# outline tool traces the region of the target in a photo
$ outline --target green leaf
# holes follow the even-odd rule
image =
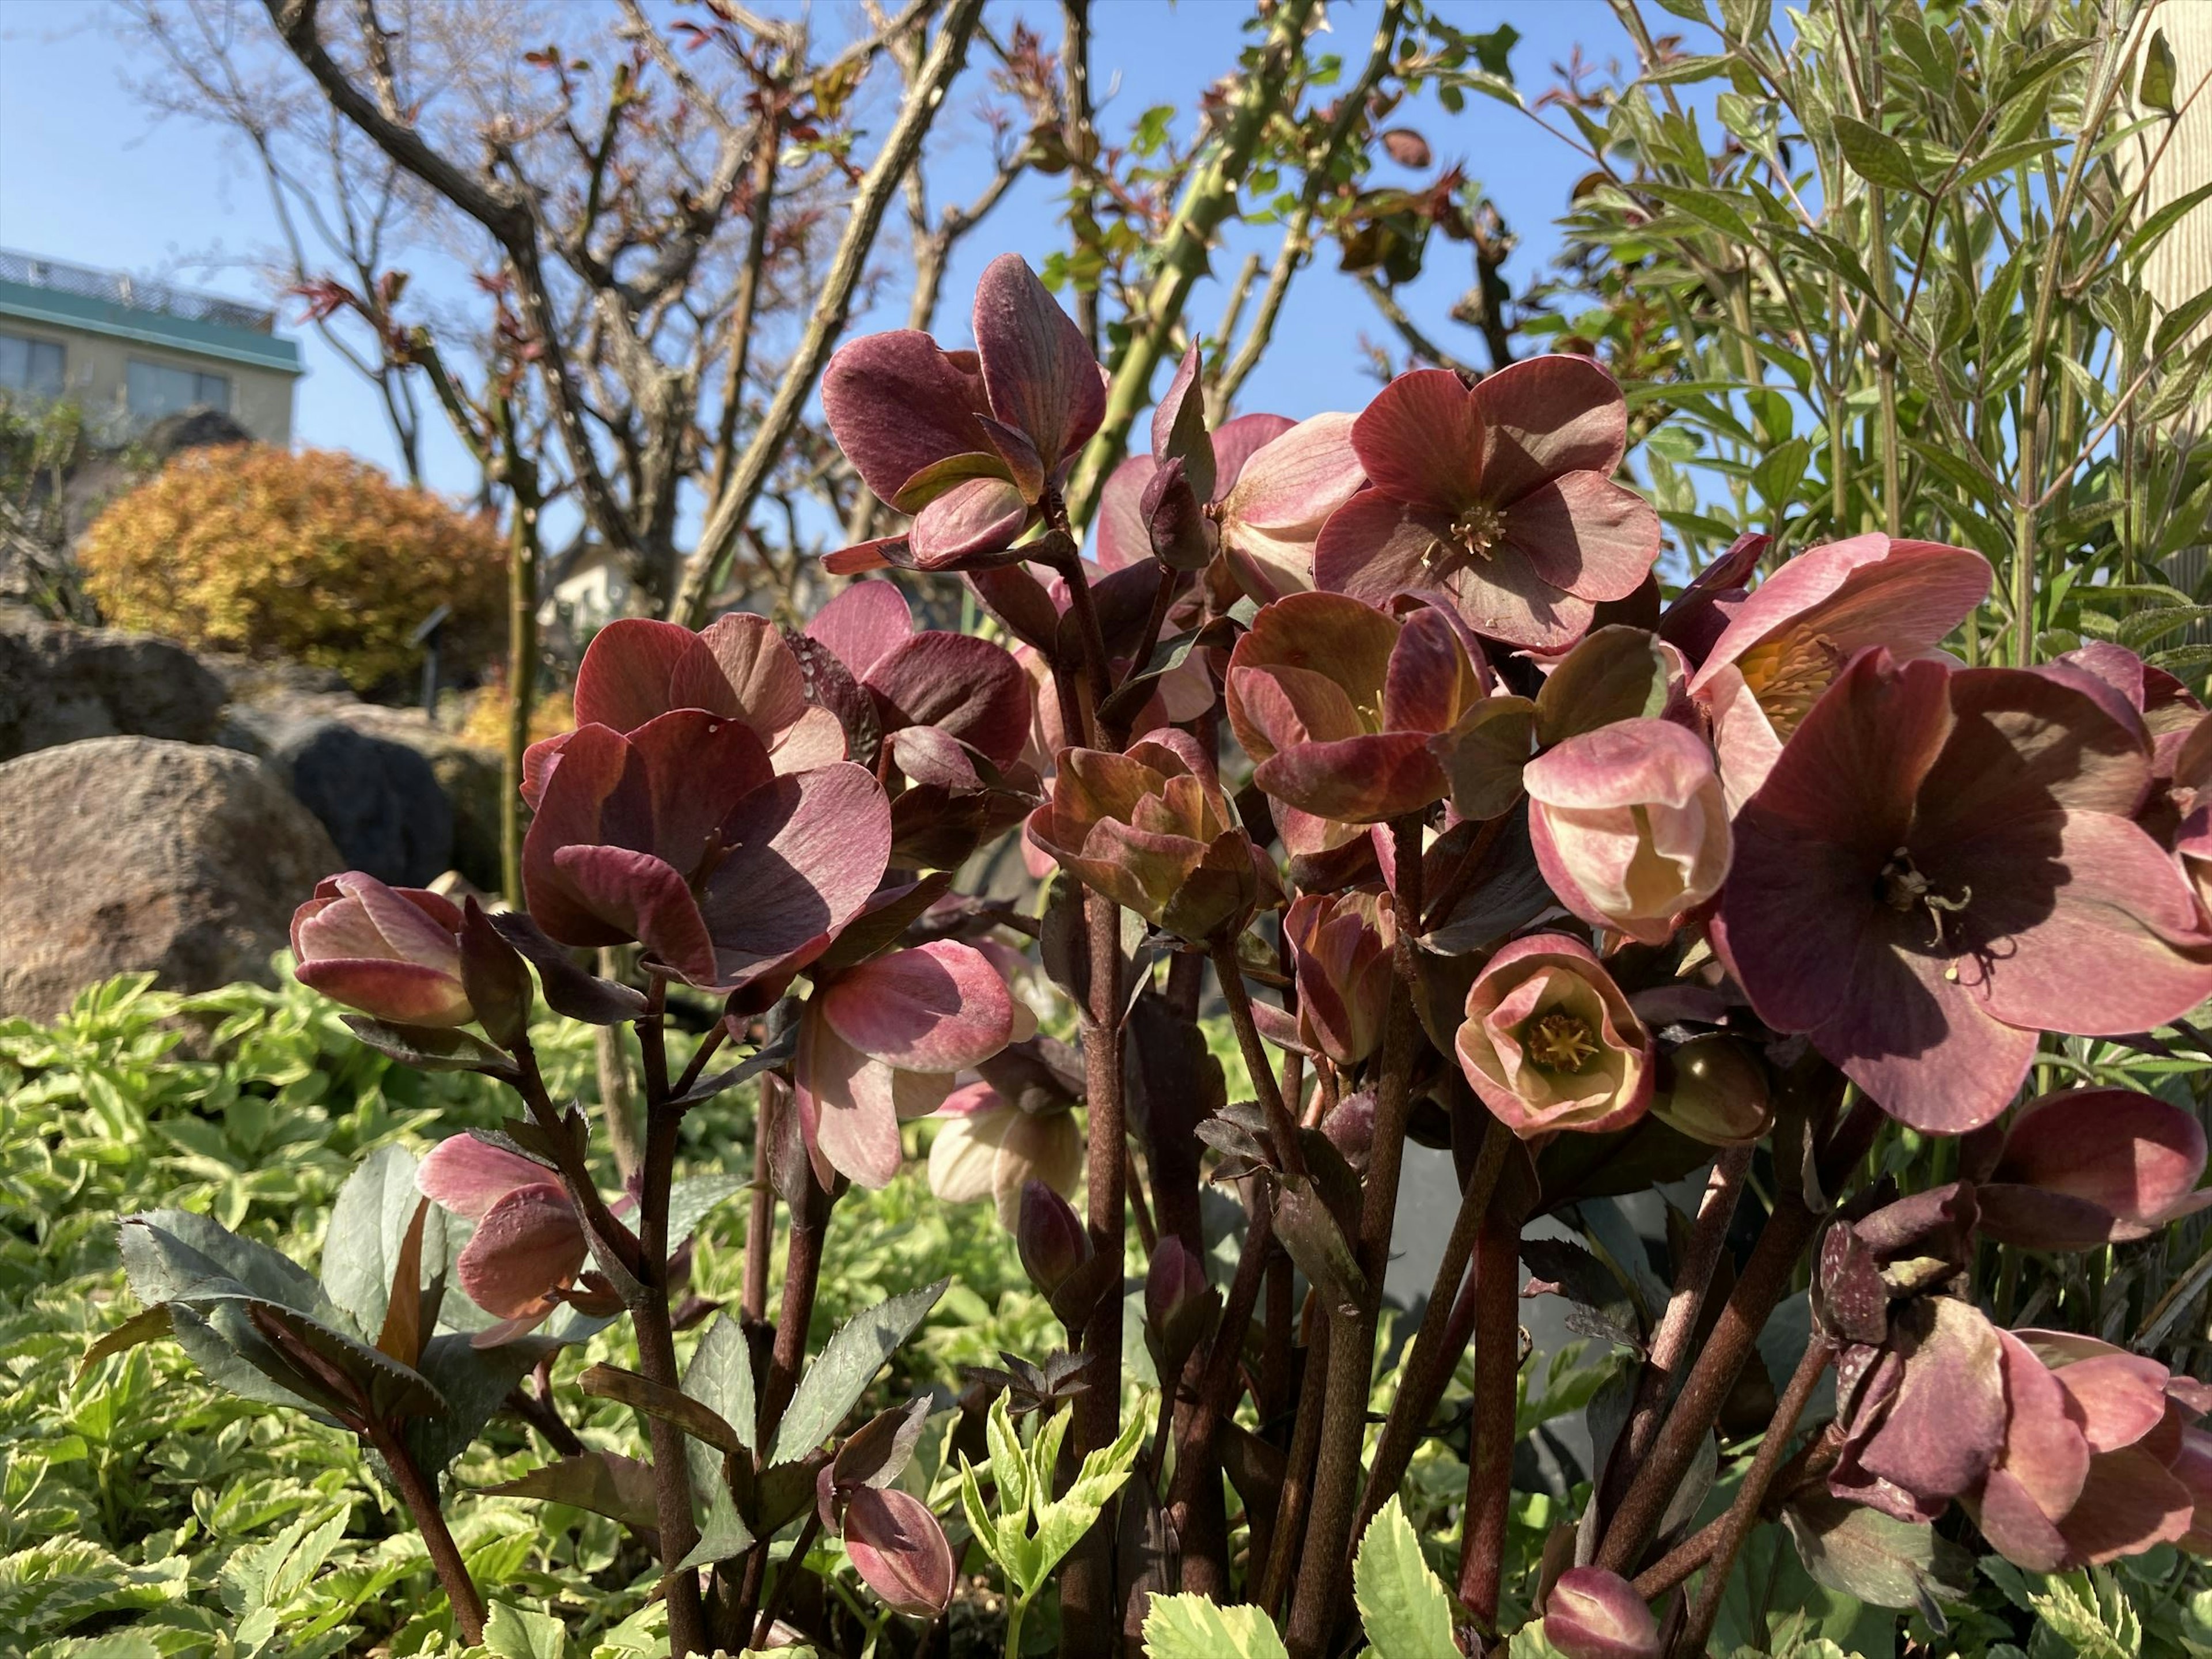
[[[362,1043],[392,1060],[422,1071],[468,1071],[511,1079],[518,1075],[512,1060],[471,1034],[457,1030],[387,1024],[361,1015],[349,1014],[340,1017]]]
[[[2137,90],[2138,101],[2146,107],[2158,111],[2170,117],[2177,113],[2175,97],[2175,56],[2163,30],[2154,30],[2147,46]]]
[[[416,1419],[405,1425],[405,1436],[411,1453],[426,1474],[434,1478],[466,1449],[515,1388],[540,1359],[562,1345],[559,1338],[543,1335],[525,1336],[492,1348],[475,1348],[468,1334],[453,1333],[434,1337],[425,1345],[416,1368],[445,1398],[447,1410],[441,1416]]]
[[[330,1299],[352,1316],[362,1334],[373,1335],[383,1327],[395,1272],[410,1224],[422,1197],[416,1184],[417,1161],[405,1148],[390,1145],[372,1154],[348,1177],[332,1207],[323,1248],[321,1283]],[[444,1212],[434,1205],[425,1218],[421,1260],[442,1264],[447,1256]]]
[[[1873,1605],[1933,1613],[1929,1622],[1941,1628],[1942,1602],[1966,1601],[1971,1592],[1973,1559],[1962,1547],[1938,1535],[1932,1526],[1900,1521],[1870,1508],[1847,1504],[1816,1492],[1802,1495],[1784,1510],[1783,1519],[1807,1571],[1821,1584]]]
[[[1668,660],[1654,635],[1643,629],[1615,623],[1590,632],[1546,678],[1535,700],[1538,738],[1546,746],[1623,720],[1655,717],[1665,708],[1668,698]]]
[[[523,1610],[501,1602],[489,1602],[484,1628],[483,1650],[498,1659],[565,1659],[568,1634],[560,1621],[550,1615]]]
[[[1453,1659],[1460,1652],[1453,1635],[1450,1599],[1423,1557],[1418,1539],[1395,1493],[1371,1521],[1359,1547],[1354,1567],[1355,1599],[1376,1659]]]
[[[568,1505],[611,1518],[635,1530],[650,1529],[657,1526],[657,1498],[650,1465],[611,1452],[589,1451],[532,1469],[518,1478],[483,1489],[484,1495],[513,1497]]]
[[[929,1314],[951,1281],[945,1278],[931,1285],[895,1296],[854,1317],[834,1334],[822,1352],[801,1377],[781,1424],[769,1464],[795,1462],[821,1445],[850,1412],[883,1365]]]
[[[756,1540],[738,1511],[726,1481],[718,1480],[706,1486],[706,1516],[701,1524],[699,1540],[679,1565],[679,1570],[696,1571],[700,1567],[733,1558],[751,1547]]]
[[[1222,1606],[1195,1594],[1153,1595],[1142,1629],[1146,1659],[1287,1659],[1287,1652],[1271,1620],[1261,1609],[1248,1606]]]
[[[106,1333],[83,1354],[75,1374],[79,1380],[102,1359],[146,1343],[167,1339],[173,1334],[169,1305],[165,1303],[149,1308]]]
[[[735,1431],[742,1445],[750,1452],[754,1445],[757,1412],[750,1352],[739,1320],[723,1312],[701,1339],[682,1377],[682,1391],[720,1415]]]
[[[1035,1559],[1029,1593],[1033,1594],[1090,1528],[1126,1480],[1137,1459],[1149,1420],[1149,1412],[1142,1408],[1128,1415],[1115,1443],[1086,1455],[1075,1479],[1063,1495],[1049,1504],[1043,1502],[1063,1433],[1073,1408],[1068,1409],[1041,1432],[1030,1455],[1037,1522]]]
[[[712,1174],[679,1179],[672,1184],[669,1199],[668,1237],[672,1248],[691,1235],[708,1213],[746,1188],[746,1179],[734,1175]]]
[[[131,1289],[143,1303],[251,1298],[263,1300],[339,1326],[350,1322],[311,1275],[287,1257],[265,1246],[238,1236],[206,1216],[167,1208],[126,1217],[120,1228],[121,1255]]]
[[[1847,116],[1838,115],[1832,124],[1844,161],[1867,182],[1879,186],[1911,191],[1919,188],[1910,155],[1899,142],[1866,123]]]
[[[2084,1659],[2136,1659],[2143,1646],[2141,1616],[2121,1583],[2110,1571],[2101,1569],[2047,1576],[2040,1590],[2031,1588],[2027,1595],[2031,1607],[2051,1630]]]

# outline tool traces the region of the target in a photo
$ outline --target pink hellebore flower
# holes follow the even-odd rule
[[[1983,1233],[2002,1243],[2049,1250],[2080,1249],[2147,1237],[2174,1221],[2212,1204],[2212,1188],[2197,1189],[2207,1164],[2207,1137],[2194,1114],[2156,1097],[2123,1089],[2082,1089],[2049,1094],[2022,1107],[2004,1124],[1979,1130],[1961,1147],[1961,1174],[1977,1183]]]
[[[1597,1133],[1626,1127],[1646,1111],[1653,1090],[1653,1042],[1602,965],[1587,946],[1566,935],[1540,934],[1514,940],[1492,955],[1470,987],[1455,1047],[1468,1083],[1498,1120],[1524,1139],[1557,1130]]]
[[[1403,621],[1340,593],[1292,594],[1264,607],[1233,650],[1226,681],[1226,711],[1236,736],[1256,764],[1253,780],[1265,793],[1299,811],[1345,823],[1379,823],[1426,806],[1449,793],[1449,763],[1458,739],[1486,714],[1485,674],[1444,613],[1423,605]]]
[[[843,346],[830,361],[822,383],[823,408],[833,434],[865,482],[890,506],[915,518],[904,538],[914,566],[941,569],[1004,551],[1031,524],[1038,501],[1100,423],[1106,403],[1101,370],[1081,335],[1018,255],[994,258],[980,280],[972,311],[975,351],[945,352],[927,334],[906,329],[863,337]],[[888,563],[880,543],[833,555],[830,568],[848,574]]]
[[[1034,1115],[1006,1102],[988,1083],[976,1082],[953,1091],[937,1114],[946,1121],[931,1144],[927,1176],[933,1194],[945,1202],[963,1203],[990,1197],[1001,1225],[1012,1232],[1018,1224],[1024,1184],[1033,1180],[1071,1200],[1080,1184],[1085,1153],[1084,1137],[1072,1113],[1062,1109]]]
[[[1291,948],[1297,995],[1297,1032],[1302,1048],[1325,1055],[1340,1066],[1354,1066],[1375,1053],[1381,1044],[1393,977],[1397,912],[1389,895],[1373,888],[1334,894],[1304,893],[1291,903],[1284,918],[1284,933]]]
[[[2077,669],[1952,671],[1936,660],[1897,662],[1881,650],[1863,653],[1812,708],[1735,823],[1735,861],[1713,922],[1714,941],[1762,1019],[1778,1031],[1802,1032],[1892,1115],[1922,1131],[1959,1133],[1992,1121],[2014,1097],[2045,1030],[2100,1036],[2142,1031],[2185,1014],[2212,991],[2212,930],[2172,860],[2131,818],[2150,787],[2150,750],[2140,725],[2124,722]]]
[[[1680,917],[1718,893],[1729,865],[1731,841],[1727,809],[1711,752],[1700,737],[1666,720],[1645,718],[1620,721],[1570,738],[1524,766],[1522,778],[1530,799],[1529,831],[1539,866],[1560,902],[1580,918],[1651,945],[1666,942]]]
[[[891,1610],[914,1618],[933,1619],[944,1613],[955,1589],[956,1560],[939,1522],[922,1501],[899,1487],[861,1485],[846,1497],[842,1524],[845,1551],[862,1580]]]
[[[1245,460],[1219,500],[1218,539],[1231,572],[1246,594],[1262,604],[1314,587],[1315,545],[1329,518],[1358,493],[1367,481],[1351,438],[1356,417],[1347,412],[1316,415],[1274,435]]]
[[[1729,621],[1705,654],[1689,689],[1711,720],[1732,811],[1757,790],[1792,732],[1847,663],[1863,649],[1882,646],[1900,659],[1930,655],[1987,594],[1990,569],[1979,553],[1943,544],[1868,534],[1812,549],[1785,563],[1733,607]]]
[[[775,773],[787,775],[845,759],[845,733],[833,713],[809,704],[805,675],[789,647],[767,617],[732,612],[696,633],[676,623],[634,617],[611,621],[594,635],[579,667],[573,702],[578,727],[597,725],[626,734],[675,709],[696,709],[736,720],[751,730],[767,750]],[[522,792],[534,811],[573,732],[532,744],[525,758]]]
[[[866,698],[876,726],[887,736],[915,727],[932,727],[970,747],[1001,769],[1021,757],[1032,717],[1032,694],[1029,677],[1011,653],[989,641],[947,630],[917,630],[907,597],[888,580],[855,581],[823,606],[807,624],[805,637],[833,655]]]
[[[1561,1574],[1544,1605],[1541,1631],[1544,1642],[1565,1659],[1659,1659],[1663,1651],[1657,1625],[1647,1604],[1629,1583],[1608,1570],[1595,1566],[1571,1567]]]
[[[1647,501],[1612,480],[1626,448],[1626,401],[1609,373],[1588,358],[1559,355],[1528,359],[1486,376],[1470,388],[1447,369],[1413,370],[1387,385],[1353,423],[1351,441],[1370,485],[1331,516],[1314,547],[1315,585],[1382,605],[1400,592],[1441,590],[1478,633],[1522,647],[1557,650],[1589,630],[1596,603],[1625,599],[1644,584],[1662,549],[1661,521]]]
[[[563,1301],[589,1256],[585,1228],[567,1192],[550,1169],[462,1133],[441,1142],[422,1160],[416,1180],[422,1193],[443,1208],[477,1224],[456,1265],[461,1288],[478,1307],[503,1322],[472,1339],[477,1346],[495,1346],[535,1328]]]
[[[459,908],[442,896],[418,889],[393,889],[361,872],[348,872],[320,881],[313,897],[298,908],[290,924],[290,939],[300,982],[377,1019],[396,1024],[432,1027],[459,1027],[476,1017],[462,983],[458,935],[464,920]]]
[[[981,951],[958,942],[940,941],[874,958],[839,972],[811,994],[804,1010],[793,1075],[801,1127],[817,1175],[826,1186],[838,1172],[866,1187],[882,1188],[896,1174],[902,1155],[899,1123],[938,1110],[953,1088],[956,1073],[998,1053],[1012,1038],[1016,1022],[1014,1000],[999,971]]]

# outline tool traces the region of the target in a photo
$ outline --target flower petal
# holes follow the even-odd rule
[[[1526,554],[1534,574],[1547,585],[1592,601],[1618,600],[1635,592],[1650,574],[1662,546],[1662,526],[1656,510],[1642,496],[1595,471],[1577,471],[1543,482],[1516,501],[1505,514],[1504,542]]]
[[[746,805],[744,837],[713,872],[702,895],[701,909],[715,945],[724,988],[748,981],[831,936],[865,906],[887,867],[891,840],[890,805],[875,778],[863,767],[844,761],[794,777],[780,778]]]
[[[915,633],[910,605],[902,591],[890,580],[854,581],[821,608],[808,623],[805,633],[830,649],[857,680],[864,678],[878,660]]]
[[[866,1056],[838,1036],[828,1022],[810,1012],[805,1017],[794,1066],[794,1094],[803,1132],[820,1176],[835,1170],[865,1187],[881,1188],[896,1175],[903,1156],[890,1067]]]
[[[581,1224],[565,1192],[557,1184],[544,1183],[514,1189],[498,1200],[480,1221],[456,1264],[462,1288],[479,1308],[500,1319],[524,1318],[542,1311],[551,1292],[571,1282],[586,1258],[587,1247]]]
[[[864,683],[874,697],[886,733],[908,726],[933,726],[976,749],[1000,767],[1008,766],[1019,757],[1028,737],[1033,710],[1029,678],[1010,653],[992,641],[948,631],[931,630],[913,635],[883,655],[867,672]]]
[[[1484,377],[1473,389],[1470,398],[1486,431],[1481,473],[1484,498],[1501,504],[1513,502],[1547,480],[1579,471],[1609,476],[1617,469],[1625,453],[1627,428],[1626,404],[1618,384],[1606,368],[1589,358],[1567,354],[1552,354],[1522,360]]]
[[[714,661],[713,653],[700,635],[676,623],[633,617],[611,620],[593,636],[580,665],[573,699],[578,726],[597,724],[625,733],[674,708],[696,707],[723,716],[740,714],[743,705]]]
[[[1008,546],[1028,522],[1030,508],[1013,483],[994,477],[975,477],[957,484],[921,508],[907,536],[915,567],[924,569],[942,569],[970,555],[996,551]]]
[[[736,713],[767,742],[797,722],[807,709],[805,677],[792,650],[767,617],[733,611],[713,621],[698,635],[724,684],[735,693]],[[678,706],[710,706],[688,701]]]
[[[1033,442],[1048,473],[1096,432],[1104,414],[1105,393],[1099,366],[1079,331],[1019,256],[1009,253],[993,259],[979,280],[973,308],[974,334],[993,415],[1018,429]]]
[[[1485,436],[1484,421],[1469,391],[1451,370],[1416,369],[1395,377],[1379,392],[1353,422],[1351,438],[1366,477],[1379,489],[1401,502],[1454,515],[1485,496],[1480,480]]]
[[[1432,507],[1404,502],[1377,487],[1355,494],[1328,519],[1312,544],[1311,586],[1350,596],[1380,608],[1401,592],[1428,591],[1437,584],[1433,558],[1449,532],[1449,517]]]
[[[868,485],[883,501],[910,512],[923,503],[898,501],[906,483],[935,462],[953,455],[988,451],[992,447],[975,416],[983,409],[985,393],[980,378],[958,364],[925,332],[903,330],[862,337],[836,351],[823,376],[821,396],[824,416],[838,443]]]
[[[987,957],[969,945],[952,941],[940,941],[879,957],[840,974],[823,995],[823,1016],[848,1043],[901,1070],[951,1073],[975,1064],[1004,1048],[1012,1029],[1012,1006],[1006,983]]]
[[[578,844],[560,848],[553,854],[552,866],[566,896],[593,918],[623,939],[638,940],[662,963],[691,983],[706,986],[714,983],[714,946],[688,884],[676,870],[653,855],[616,846]],[[532,899],[532,913],[539,915],[538,902]]]
[[[448,1137],[427,1153],[416,1168],[417,1189],[447,1210],[470,1220],[481,1220],[499,1200],[517,1189],[546,1184],[555,1178],[545,1166],[465,1133]]]
[[[463,1025],[475,1018],[475,1011],[457,973],[424,964],[380,958],[325,958],[297,963],[294,974],[300,982],[335,1000],[386,1022],[442,1028]]]

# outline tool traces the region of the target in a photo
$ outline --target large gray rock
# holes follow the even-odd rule
[[[0,764],[0,1015],[52,1018],[87,985],[120,973],[153,969],[163,987],[197,992],[244,979],[270,983],[269,957],[286,943],[289,916],[321,877],[343,867],[328,835],[264,763],[236,750],[133,736],[111,736],[47,749]]]
[[[203,744],[215,739],[227,693],[222,681],[184,647],[151,636],[47,621],[24,608],[0,607],[0,761],[60,744],[120,734]]]

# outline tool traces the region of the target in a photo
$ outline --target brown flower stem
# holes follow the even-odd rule
[[[729,1034],[727,1020],[720,1020],[702,1037],[672,1091],[673,1097],[679,1097],[688,1093],[697,1082],[709,1060],[719,1050]]]
[[[741,1317],[747,1325],[757,1325],[765,1321],[776,1200],[771,1177],[770,1122],[777,1101],[787,1086],[779,1074],[770,1073],[761,1075],[757,1099],[754,1170],[750,1185],[744,1261],[740,1303]]]
[[[1516,1437],[1516,1382],[1520,1364],[1517,1299],[1522,1218],[1515,1206],[1494,1202],[1485,1211],[1474,1265],[1475,1367],[1468,1480],[1458,1592],[1461,1601],[1485,1631],[1496,1631],[1509,1516],[1512,1453]]]
[[[749,1646],[764,1650],[768,1645],[769,1633],[782,1611],[806,1555],[820,1529],[819,1505],[810,1505],[800,1534],[795,1541],[773,1589],[762,1609]],[[765,1540],[762,1551],[763,1557],[767,1553]]]
[[[1087,1116],[1087,1223],[1093,1251],[1118,1266],[1124,1259],[1127,1205],[1121,1150],[1126,1138],[1120,1035],[1122,993],[1118,906],[1099,893],[1085,894],[1090,948],[1088,1002],[1082,1025]],[[1062,1577],[1064,1651],[1072,1659],[1103,1659],[1115,1650],[1121,1621],[1116,1613],[1113,1551],[1117,1508],[1110,1503],[1069,1556]],[[1111,1444],[1119,1433],[1123,1315],[1119,1271],[1084,1322],[1080,1344],[1092,1382],[1075,1401],[1072,1450],[1077,1458]]]
[[[1460,1288],[1495,1191],[1512,1138],[1510,1131],[1485,1112],[1485,1129],[1410,1352],[1403,1364],[1398,1391],[1389,1413],[1372,1460],[1365,1494],[1350,1540],[1354,1551],[1375,1511],[1396,1491],[1445,1390],[1464,1343],[1450,1340]]]
[[[663,1009],[666,981],[655,979],[647,1014],[638,1020],[647,1109],[646,1140],[639,1200],[641,1257],[638,1289],[628,1300],[639,1352],[639,1371],[652,1382],[672,1389],[680,1387],[666,1291],[670,1196],[682,1109],[671,1107]],[[658,1535],[666,1574],[664,1579],[672,1651],[677,1659],[690,1652],[711,1650],[697,1573],[677,1568],[697,1542],[687,1445],[682,1429],[656,1415],[647,1421],[654,1474]]]
[[[611,1213],[547,1091],[532,1048],[526,1037],[518,1042],[513,1054],[519,1072],[514,1085],[546,1139],[568,1194],[584,1218],[586,1236],[596,1262],[619,1291],[629,1297],[639,1285],[641,1247],[635,1236]]]
[[[1144,672],[1158,646],[1167,617],[1172,607],[1180,574],[1171,567],[1163,565],[1158,586],[1137,652],[1132,659],[1124,683]]]
[[[1273,1522],[1257,1605],[1272,1619],[1282,1603],[1304,1528],[1324,1424],[1323,1413],[1335,1321],[1318,1321],[1309,1345],[1292,1437],[1286,1456],[1285,1477]]]
[[[1784,1189],[1728,1301],[1691,1369],[1620,1507],[1610,1519],[1595,1564],[1630,1577],[1656,1534],[1659,1522],[1754,1347],[1765,1319],[1789,1288],[1799,1258],[1818,1230],[1820,1217],[1807,1206],[1802,1192]],[[1830,1190],[1863,1158],[1880,1121],[1879,1109],[1862,1099],[1832,1137],[1819,1163],[1823,1188]]]
[[[546,1396],[534,1394],[520,1383],[507,1397],[506,1408],[538,1431],[559,1456],[570,1457],[580,1455],[587,1449]]]
[[[832,1198],[818,1183],[810,1162],[801,1167],[802,1191],[792,1206],[787,1255],[768,1373],[757,1407],[757,1446],[770,1447],[804,1366],[810,1325],[822,1267],[822,1252]]]
[[[366,1419],[363,1432],[390,1469],[397,1490],[423,1540],[428,1555],[452,1606],[457,1627],[467,1646],[482,1645],[487,1609],[442,1514],[434,1486],[415,1461],[402,1434],[372,1414]]]
[[[1203,1594],[1218,1601],[1226,1595],[1228,1570],[1224,1516],[1218,1545],[1197,1522],[1206,1516],[1209,1495],[1218,1497],[1220,1462],[1213,1442],[1237,1395],[1245,1336],[1259,1299],[1272,1247],[1273,1205],[1263,1177],[1251,1181],[1250,1212],[1238,1263],[1215,1334],[1206,1350],[1193,1400],[1179,1410],[1176,1434],[1176,1466],[1168,1496],[1168,1513],[1178,1537],[1184,1540],[1179,1588],[1185,1593]],[[1207,1547],[1195,1547],[1193,1541],[1202,1538]]]
[[[1657,1598],[1683,1583],[1711,1559],[1730,1521],[1725,1513],[1712,1521],[1632,1581],[1636,1594],[1648,1601]],[[1786,1504],[1800,1492],[1820,1483],[1838,1458],[1838,1442],[1832,1428],[1807,1443],[1772,1481],[1759,1508],[1760,1519],[1774,1520]]]
[[[1348,1543],[1355,1513],[1377,1317],[1394,1224],[1411,1097],[1411,1075],[1422,1042],[1413,1002],[1417,969],[1414,952],[1422,911],[1422,815],[1416,811],[1393,821],[1396,911],[1395,972],[1385,1035],[1370,1164],[1365,1176],[1356,1258],[1365,1282],[1358,1307],[1349,1317],[1337,1317],[1331,1338],[1311,1512],[1286,1638],[1291,1659],[1321,1659],[1329,1648],[1348,1565]]]
[[[1266,1115],[1283,1172],[1294,1178],[1307,1175],[1296,1124],[1278,1087],[1273,1064],[1255,1024],[1250,997],[1239,964],[1233,938],[1224,938],[1214,944],[1211,951],[1217,976],[1256,1097]]]
[[[1754,1149],[1747,1146],[1723,1149],[1716,1161],[1677,1272],[1669,1302],[1653,1334],[1623,1441],[1623,1454],[1611,1458],[1601,1483],[1606,1503],[1601,1518],[1619,1501],[1631,1476],[1650,1452],[1677,1372],[1686,1359]]]
[[[1673,1650],[1678,1659],[1692,1659],[1703,1653],[1716,1622],[1732,1566],[1752,1528],[1758,1522],[1764,1498],[1785,1455],[1796,1425],[1830,1359],[1829,1345],[1816,1334],[1808,1346],[1768,1425],[1757,1453],[1729,1509],[1723,1516],[1696,1601]]]

